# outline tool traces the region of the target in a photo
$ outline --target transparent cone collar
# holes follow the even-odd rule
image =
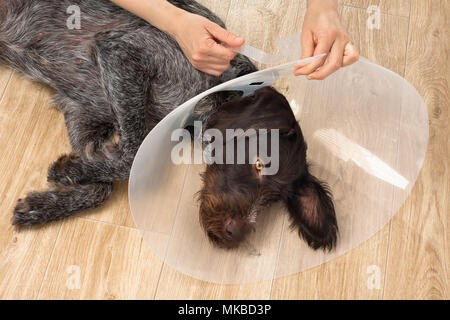
[[[219,283],[245,283],[267,280],[295,273],[321,264],[345,253],[371,237],[387,223],[404,202],[411,190],[423,163],[428,140],[428,118],[426,108],[419,94],[405,79],[390,71],[363,58],[351,66],[341,69],[323,81],[311,81],[292,75],[295,66],[321,57],[314,57],[304,60],[295,60],[300,54],[299,39],[297,34],[277,41],[280,56],[270,55],[249,46],[241,48],[241,52],[263,63],[277,64],[287,60],[289,62],[229,81],[202,93],[181,105],[168,115],[151,131],[142,144],[135,158],[130,177],[129,188],[130,205],[135,222],[147,244],[164,262],[179,271],[202,280]],[[286,81],[289,90],[284,92],[299,122],[308,146],[307,160],[312,163],[312,173],[321,180],[327,182],[333,193],[339,229],[338,247],[332,252],[314,251],[289,228],[290,222],[282,204],[276,204],[258,216],[254,233],[236,250],[216,249],[210,242],[199,224],[198,205],[194,196],[201,187],[200,174],[205,168],[204,164],[176,165],[171,160],[171,152],[177,142],[171,140],[172,131],[183,127],[199,100],[214,92],[228,90],[240,90],[248,94],[261,87],[272,84],[279,79]]]

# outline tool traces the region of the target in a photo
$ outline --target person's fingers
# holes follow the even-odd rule
[[[206,67],[208,68],[198,69],[208,74],[219,77],[223,72],[227,70],[229,68],[219,67],[220,68],[214,67]]]
[[[193,66],[197,69],[210,74],[219,75],[221,74],[229,68],[229,65],[213,64],[204,64],[206,65],[201,65]]]
[[[200,63],[193,63],[193,64],[195,68],[204,72],[210,74],[217,76],[221,74],[229,68],[230,64],[227,62],[218,62],[215,60],[208,60]]]
[[[207,60],[204,61],[204,65],[215,67],[216,66],[221,68],[224,67],[228,67],[230,64],[230,62],[226,60],[221,59],[214,57],[210,56],[212,57],[208,57]]]
[[[314,52],[314,41],[312,32],[308,30],[309,31],[304,30],[301,35],[301,40],[302,50],[301,59],[307,58],[312,56]]]
[[[328,36],[322,36],[318,37],[317,45],[314,50],[313,55],[318,55],[324,53],[328,54],[329,53],[334,41],[332,37]],[[307,75],[315,71],[315,70],[323,65],[327,57],[328,56],[324,56],[323,58],[315,60],[307,65],[302,67],[298,69],[293,73],[296,75]]]
[[[236,54],[235,52],[216,43],[213,39],[207,39],[206,42],[209,42],[203,44],[194,50],[194,52],[190,55],[190,59],[194,66],[202,65],[206,63],[217,64],[222,64],[229,63],[233,59]],[[211,40],[212,43],[208,41]]]
[[[202,71],[210,75],[212,75],[218,77],[222,74],[218,71],[211,69],[203,69],[205,70],[199,69]]]
[[[311,80],[311,79],[315,79],[320,80],[324,79],[331,74],[336,71],[343,66],[343,62],[344,50],[346,44],[348,40],[340,39],[336,39],[332,47],[327,61],[325,65],[324,65],[318,70],[310,74],[307,78]]]
[[[229,64],[229,63],[231,59],[228,59],[228,57],[219,57],[215,55],[211,55],[210,53],[203,55],[201,61],[199,61],[199,64],[206,65],[220,65]]]
[[[231,32],[227,30],[212,22],[206,25],[206,27],[207,31],[217,40],[222,42],[232,47],[238,47],[242,46],[245,40],[242,38],[237,36]]]
[[[210,47],[210,49],[207,53],[208,56],[217,58],[227,62],[231,61],[236,55],[237,53],[229,48],[227,48],[219,44],[214,41],[214,45],[213,43]]]
[[[315,46],[312,32],[308,30],[308,31],[304,30],[301,35],[301,42],[302,48],[301,59],[307,58],[312,56],[313,55]],[[295,68],[294,73],[296,75],[302,75],[306,74],[303,69],[304,66],[299,66]]]
[[[355,46],[350,42],[348,42],[345,47],[344,52],[343,62],[343,66],[347,66],[352,64],[359,60],[359,52]]]

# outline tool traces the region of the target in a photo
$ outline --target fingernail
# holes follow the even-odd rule
[[[241,37],[236,37],[235,40],[237,41],[241,41],[244,39]]]
[[[307,78],[309,80],[314,80],[315,79],[312,75],[308,75]]]

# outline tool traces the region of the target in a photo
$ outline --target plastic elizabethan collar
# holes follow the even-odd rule
[[[232,80],[204,92],[181,105],[160,122],[144,140],[135,158],[130,177],[129,190],[130,205],[135,222],[147,244],[165,263],[182,272],[199,279],[219,283],[245,283],[266,280],[295,273],[318,265],[343,254],[369,238],[389,221],[410,193],[424,160],[428,139],[428,117],[424,103],[414,87],[396,74],[363,58],[358,62],[335,73],[323,81],[308,81],[303,77],[293,77],[292,72],[301,61],[293,61]],[[205,165],[174,165],[171,160],[171,150],[178,142],[170,141],[173,130],[183,127],[198,101],[209,94],[222,90],[241,90],[248,94],[281,78],[286,81],[284,93],[291,105],[308,144],[308,161],[312,163],[312,173],[329,184],[333,193],[339,229],[338,247],[330,253],[311,250],[295,231],[290,230],[288,217],[281,204],[277,204],[258,216],[256,230],[237,250],[217,249],[211,245],[199,223],[195,193],[201,189],[200,173]],[[274,57],[249,46],[241,47],[241,52],[264,63],[276,63],[301,55],[297,33],[276,43],[282,55]]]

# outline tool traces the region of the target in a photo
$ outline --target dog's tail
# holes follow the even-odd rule
[[[26,198],[19,200],[14,210],[12,221],[13,225],[26,226],[41,224],[65,218],[79,212],[97,207],[109,198],[113,189],[112,183],[95,183],[97,184],[77,185],[64,185],[58,184],[49,190],[41,192],[32,192],[28,194]]]

